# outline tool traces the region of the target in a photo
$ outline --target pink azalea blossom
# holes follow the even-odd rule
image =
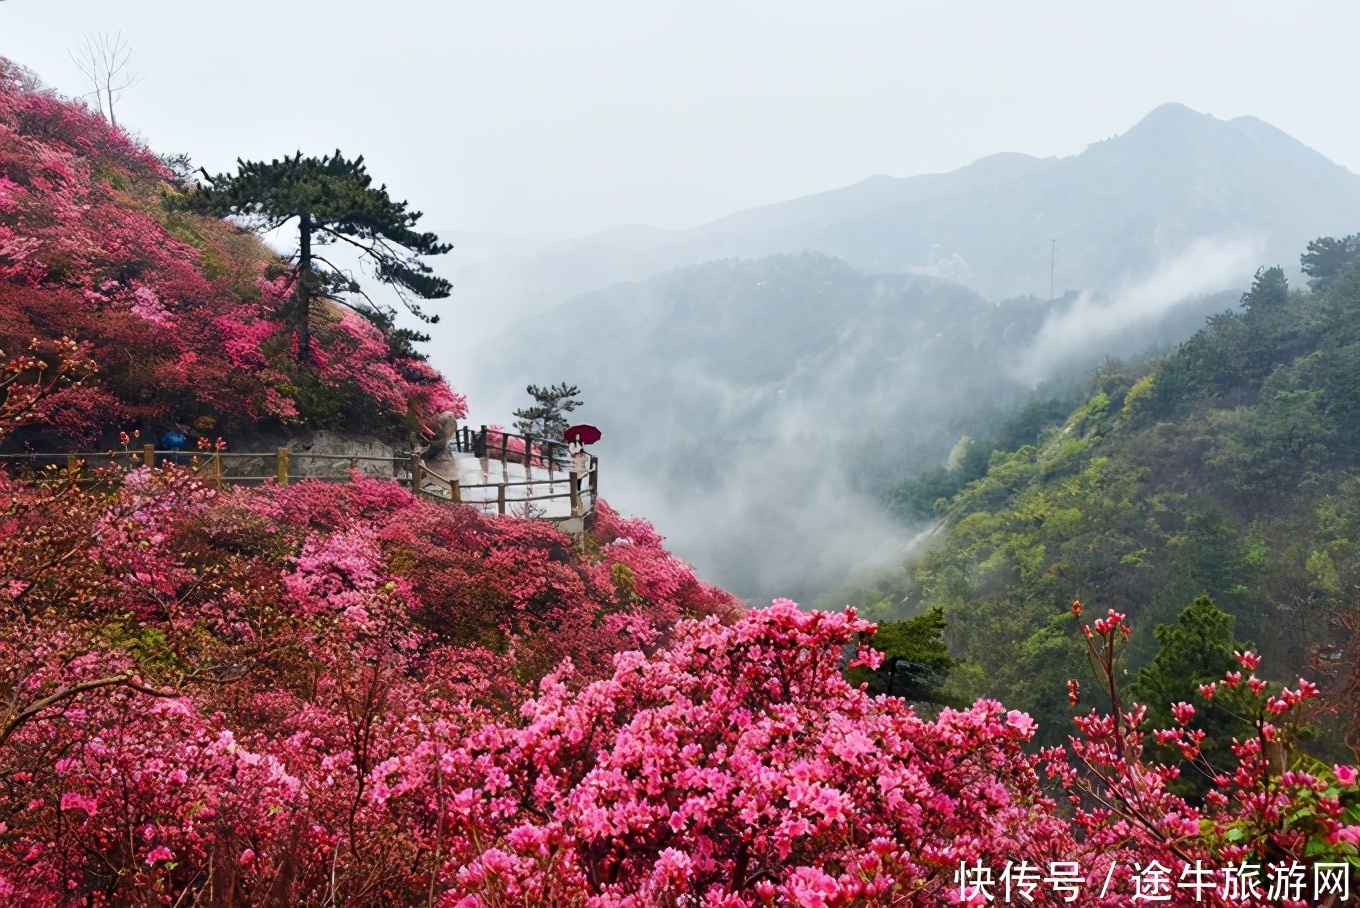
[[[147,854],[145,861],[148,865],[152,865],[158,862],[162,862],[172,860],[174,856],[173,852],[168,848],[162,845],[154,848]]]

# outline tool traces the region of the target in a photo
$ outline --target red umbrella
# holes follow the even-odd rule
[[[569,442],[578,442],[584,445],[592,444],[599,441],[601,437],[601,430],[591,425],[583,424],[570,427],[564,433],[565,440]]]

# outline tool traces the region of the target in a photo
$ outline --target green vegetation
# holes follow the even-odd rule
[[[1200,596],[1182,610],[1174,622],[1157,626],[1153,633],[1161,648],[1148,664],[1139,670],[1129,694],[1134,701],[1147,705],[1147,720],[1152,728],[1172,728],[1177,723],[1170,707],[1178,703],[1193,704],[1197,710],[1197,727],[1207,732],[1201,747],[1202,759],[1193,766],[1183,766],[1177,789],[1183,794],[1203,794],[1208,780],[1194,770],[1201,766],[1222,766],[1231,764],[1231,741],[1248,739],[1255,733],[1251,723],[1236,711],[1233,693],[1226,689],[1207,701],[1197,693],[1200,687],[1220,681],[1228,672],[1241,670],[1234,653],[1252,650],[1255,644],[1234,638],[1234,617],[1218,608],[1209,596]],[[1171,747],[1163,757],[1176,760]]]
[[[1085,652],[1068,609],[1075,598],[1102,614],[1108,607],[1129,615],[1134,629],[1125,669],[1154,703],[1190,701],[1194,683],[1222,674],[1240,635],[1254,639],[1273,664],[1327,684],[1328,659],[1313,659],[1318,652],[1340,652],[1347,617],[1360,598],[1360,250],[1351,240],[1316,240],[1303,258],[1312,290],[1291,290],[1279,268],[1260,270],[1239,311],[1215,315],[1196,336],[1165,356],[1135,364],[1109,363],[1093,376],[1086,399],[1068,415],[1009,448],[964,441],[947,465],[897,489],[894,496],[907,512],[948,517],[937,543],[889,585],[894,615],[940,614],[950,655],[964,663],[951,680],[964,694],[993,696],[1036,717],[1049,741],[1064,735],[1070,710],[1061,695],[1065,679],[1084,676]],[[1225,715],[1211,720],[1227,739],[1235,721]],[[976,466],[982,449],[988,450],[985,471]],[[1338,246],[1350,257],[1338,265]]]
[[[878,669],[850,671],[848,678],[854,683],[867,682],[873,693],[888,693],[913,702],[966,707],[945,685],[950,673],[957,663],[949,654],[943,636],[946,625],[942,609],[935,608],[910,620],[880,622],[872,641],[873,647],[883,653],[884,658]]]
[[[923,519],[935,516],[948,507],[950,500],[968,484],[986,475],[992,454],[997,451],[1006,452],[1034,443],[1044,429],[1061,420],[1071,409],[1071,404],[1056,398],[1032,400],[1008,419],[999,430],[994,441],[982,442],[965,435],[955,446],[945,464],[891,489],[887,497],[889,506],[900,516],[910,519]]]
[[[562,440],[570,423],[566,415],[582,405],[583,401],[576,399],[581,392],[577,386],[561,383],[553,386],[541,387],[531,384],[526,387],[526,392],[534,401],[533,405],[515,410],[513,414],[517,419],[514,425],[517,432],[526,436]]]
[[[1342,239],[1320,238],[1309,243],[1307,250],[1301,258],[1301,264],[1305,273],[1309,275],[1309,288],[1317,291],[1325,290],[1330,283],[1346,266],[1360,254],[1360,234],[1355,234]]]

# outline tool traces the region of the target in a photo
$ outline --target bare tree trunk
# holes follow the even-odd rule
[[[299,361],[304,364],[310,364],[310,293],[311,271],[311,239],[312,225],[309,214],[303,213],[300,218],[299,272],[295,288],[295,315],[299,346]]]
[[[114,90],[112,84],[112,74],[106,70],[106,77],[105,92],[108,103],[108,116],[111,127],[117,128],[116,118],[114,112]]]

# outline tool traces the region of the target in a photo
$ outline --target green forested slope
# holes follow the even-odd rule
[[[1112,363],[1093,377],[1089,397],[1065,419],[1016,449],[993,451],[981,478],[976,455],[952,457],[950,465],[898,490],[898,500],[918,510],[934,490],[949,495],[934,505],[948,517],[935,546],[909,566],[894,593],[908,614],[942,606],[950,653],[966,663],[951,679],[956,696],[992,695],[1039,718],[1050,737],[1061,737],[1068,729],[1064,680],[1087,677],[1085,651],[1069,609],[1076,598],[1099,613],[1110,607],[1130,615],[1135,629],[1128,668],[1131,680],[1159,651],[1153,628],[1171,624],[1202,593],[1234,618],[1233,635],[1256,643],[1278,677],[1306,669],[1309,677],[1339,681],[1351,670],[1342,657],[1348,616],[1360,596],[1360,266],[1352,239],[1348,255],[1304,258],[1313,278],[1309,291],[1289,290],[1279,269],[1262,270],[1238,311],[1217,315],[1189,341],[1159,359],[1132,366]]]

